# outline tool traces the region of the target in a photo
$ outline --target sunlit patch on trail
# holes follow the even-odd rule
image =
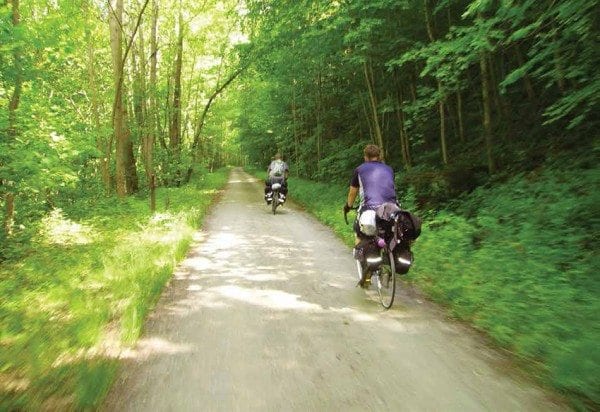
[[[281,275],[277,275],[264,273],[252,273],[249,271],[245,271],[248,273],[241,273],[239,270],[235,275],[236,278],[250,281],[255,282],[264,282],[275,281],[286,280],[287,278]],[[234,282],[237,279],[233,279]]]
[[[205,270],[210,268],[214,265],[211,259],[200,256],[195,257],[189,257],[180,265],[183,267],[195,270]]]
[[[135,348],[124,350],[120,355],[120,357],[126,359],[145,358],[153,355],[162,354],[172,355],[174,354],[189,353],[193,351],[194,347],[189,344],[180,344],[171,342],[157,337],[141,339]]]
[[[202,286],[197,284],[192,284],[187,287],[188,292],[189,291],[198,291],[202,290]]]
[[[366,313],[357,311],[357,310],[351,308],[345,307],[343,308],[331,308],[330,311],[332,312],[349,316],[353,321],[362,322],[369,322],[379,320],[376,316]]]
[[[248,303],[253,305],[260,306],[272,309],[287,310],[296,310],[310,312],[323,312],[322,306],[300,300],[300,296],[284,292],[279,290],[267,289],[250,289],[232,285],[211,288],[210,290],[224,297]]]
[[[230,184],[237,184],[244,183],[244,184],[256,182],[258,180],[250,177],[249,178],[243,179],[232,179],[227,182]]]

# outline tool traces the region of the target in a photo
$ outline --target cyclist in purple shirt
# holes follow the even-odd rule
[[[381,205],[385,203],[397,203],[394,179],[394,173],[391,167],[381,162],[380,158],[381,154],[379,147],[375,145],[369,144],[364,148],[364,160],[366,161],[355,169],[351,180],[346,204],[344,206],[344,212],[347,213],[351,208],[357,196],[360,195],[361,202],[358,211],[358,216],[366,210],[375,210]],[[355,243],[358,244],[362,235],[356,222],[354,228],[356,234]]]

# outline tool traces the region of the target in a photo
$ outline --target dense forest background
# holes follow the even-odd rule
[[[362,161],[362,147],[371,142],[383,147],[385,161],[395,168],[402,203],[427,218],[413,279],[434,298],[450,306],[457,317],[471,321],[519,357],[541,364],[543,380],[578,400],[577,406],[594,408],[600,403],[597,342],[600,287],[597,254],[600,229],[598,187],[600,83],[600,7],[592,0],[218,0],[70,0],[66,1],[6,0],[0,3],[0,261],[1,296],[14,296],[0,305],[0,350],[41,347],[49,342],[43,338],[34,346],[23,324],[33,291],[50,295],[48,280],[27,266],[46,241],[47,255],[57,257],[58,243],[48,242],[49,227],[71,227],[84,221],[120,230],[116,222],[124,216],[143,216],[172,207],[178,190],[209,190],[220,185],[201,180],[226,164],[265,168],[276,151],[282,152],[296,179],[297,195],[310,209],[324,208],[324,221],[338,222],[349,172]],[[118,316],[113,313],[94,318],[100,331],[103,321]],[[91,346],[100,336],[95,332],[79,344]],[[34,376],[44,369],[38,365],[22,374]],[[31,331],[43,328],[31,315]],[[140,268],[135,285],[144,284]]]
[[[197,4],[159,1],[98,3],[79,1],[53,3],[15,0],[2,5],[0,49],[0,130],[0,191],[3,212],[2,255],[10,254],[11,239],[30,236],[37,220],[64,200],[115,194],[122,196],[147,191],[156,186],[176,186],[188,181],[196,166],[212,168],[227,163],[266,164],[275,151],[282,151],[296,175],[316,180],[345,178],[360,159],[360,146],[372,141],[384,148],[385,160],[401,172],[400,187],[416,189],[419,206],[435,207],[481,185],[538,167],[551,158],[567,164],[594,162],[600,81],[597,73],[599,12],[593,1],[391,1],[206,1]]]
[[[385,160],[401,172],[403,186],[413,185],[419,192],[421,203],[432,204],[448,200],[491,180],[534,168],[565,151],[589,152],[596,135],[600,80],[595,69],[599,61],[598,35],[599,11],[593,1],[407,1],[344,1],[249,2],[252,43],[259,49],[257,61],[246,73],[240,96],[242,111],[239,122],[241,143],[251,162],[264,165],[276,149],[283,151],[298,175],[314,179],[345,178],[361,158],[360,149],[366,142],[374,142],[385,149]]]
[[[206,116],[213,101],[240,72],[239,56],[240,18],[237,2],[216,1],[192,2],[175,1],[111,2],[75,1],[54,2],[13,0],[0,5],[0,192],[3,211],[0,260],[22,252],[22,243],[35,234],[39,221],[51,210],[76,201],[114,195],[122,197],[134,194],[150,195],[151,187],[176,186],[188,181],[196,167],[211,169],[228,162],[236,155],[226,114],[223,120],[206,125]]]

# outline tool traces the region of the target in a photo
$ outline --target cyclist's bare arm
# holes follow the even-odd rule
[[[349,189],[347,200],[347,205],[351,207],[352,207],[356,198],[358,194],[359,189],[358,187],[350,186]]]

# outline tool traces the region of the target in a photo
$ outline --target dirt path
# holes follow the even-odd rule
[[[413,293],[403,292],[390,311],[384,312],[355,285],[354,264],[350,252],[328,229],[303,212],[287,205],[274,217],[262,200],[262,187],[249,176],[235,169],[220,204],[209,216],[188,257],[180,266],[147,325],[145,334],[137,347],[124,355],[124,367],[104,406],[104,410],[163,411],[322,411],[372,410],[379,411],[535,411],[563,410],[567,408],[515,373],[503,356],[486,347],[481,338],[467,328],[448,321],[433,306],[423,302]]]

